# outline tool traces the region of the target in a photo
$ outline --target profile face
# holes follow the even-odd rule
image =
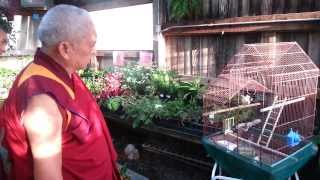
[[[73,46],[74,48],[74,55],[75,69],[82,69],[86,67],[89,63],[91,58],[96,55],[96,51],[95,47],[96,43],[96,32],[94,27],[93,25],[88,27],[86,36],[84,37],[80,40]]]
[[[3,54],[6,50],[6,49],[8,42],[7,33],[6,33],[2,30],[0,30],[0,54]]]

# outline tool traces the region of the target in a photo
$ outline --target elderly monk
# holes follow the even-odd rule
[[[94,98],[76,73],[76,71],[87,66],[91,57],[95,55],[96,31],[87,11],[70,5],[59,5],[50,9],[45,15],[39,25],[38,34],[42,47],[36,51],[34,59],[17,77],[0,113],[0,121],[5,130],[5,135],[3,145],[8,150],[11,163],[8,179],[13,180],[113,180],[120,179],[116,164],[116,155],[109,132],[102,114]]]

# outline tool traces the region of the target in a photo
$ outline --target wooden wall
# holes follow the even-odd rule
[[[296,13],[303,12],[320,11],[320,0],[199,0],[203,2],[202,3],[201,16],[194,18],[198,20],[213,19],[218,19],[234,17],[247,16],[251,16],[271,14],[275,14]],[[170,10],[169,5],[170,0],[160,0],[161,12],[162,15],[161,20],[161,24],[171,23],[169,19],[170,14]]]
[[[183,36],[165,36],[166,44],[166,68],[174,70],[183,75],[196,75],[210,77],[215,77],[221,70],[228,61],[238,50],[244,43],[279,42],[285,42],[296,41],[305,51],[318,66],[320,66],[320,31],[288,31],[260,32],[232,33],[228,34],[221,33],[219,34],[211,34]],[[197,20],[210,19],[220,19],[238,16],[257,16],[267,14],[305,12],[310,12],[320,10],[320,0],[203,0],[202,16]],[[163,23],[163,27],[170,27],[167,23],[173,23],[167,21],[169,13],[167,1],[162,1],[162,15],[160,19]]]
[[[239,49],[244,43],[252,43],[269,42],[268,33],[257,33],[235,34],[221,35],[193,36],[187,37],[183,36],[175,37],[167,37],[166,42],[167,56],[166,61],[167,69],[176,70],[179,74],[188,75],[195,75],[207,77],[215,77],[230,59]],[[280,32],[274,34],[276,42],[287,42],[296,41],[320,68],[320,32]]]

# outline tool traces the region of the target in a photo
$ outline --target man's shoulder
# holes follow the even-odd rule
[[[23,112],[23,116],[39,117],[37,118],[39,119],[47,119],[51,117],[51,119],[56,119],[59,114],[58,106],[56,102],[50,95],[46,94],[40,94],[30,97],[30,98],[28,102],[24,114]],[[36,118],[28,118],[33,121]]]

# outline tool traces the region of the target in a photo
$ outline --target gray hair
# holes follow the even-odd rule
[[[89,14],[86,10],[70,5],[57,5],[49,10],[44,16],[41,21],[38,30],[38,37],[41,42],[43,46],[48,47],[56,45],[62,41],[69,41],[73,42],[85,36],[87,32],[88,25],[92,22]]]

